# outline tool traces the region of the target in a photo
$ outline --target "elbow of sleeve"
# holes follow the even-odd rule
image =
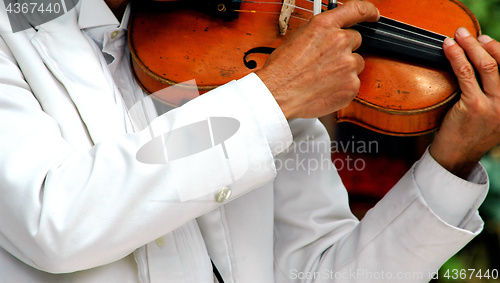
[[[71,254],[55,249],[45,249],[44,251],[38,254],[34,257],[32,257],[32,265],[36,268],[40,270],[49,273],[54,274],[71,273],[89,268],[83,266],[83,262],[81,260],[81,256],[75,254]]]
[[[35,244],[35,246],[31,248],[29,253],[25,254],[31,263],[30,265],[37,269],[48,273],[55,274],[70,273],[87,269],[103,264],[97,256],[95,252],[86,247],[82,246],[67,244],[72,242],[72,235],[67,235],[60,238],[59,236],[58,240],[50,239],[38,239]],[[64,241],[60,239],[66,239]]]

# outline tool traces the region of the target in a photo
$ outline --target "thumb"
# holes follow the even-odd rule
[[[351,0],[335,9],[330,10],[320,14],[318,16],[328,17],[328,23],[331,27],[340,28],[347,28],[351,26],[360,22],[374,22],[378,20],[380,16],[379,10],[371,2],[365,1]]]

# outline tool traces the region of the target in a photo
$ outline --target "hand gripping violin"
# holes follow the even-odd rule
[[[255,71],[263,66],[269,54],[289,36],[313,17],[314,3],[308,0],[262,0],[256,1],[234,0],[198,0],[194,1],[143,1],[134,9],[129,28],[129,44],[134,72],[138,82],[147,92],[154,93],[168,86],[195,79],[201,93],[205,92]],[[412,1],[390,0],[369,0],[377,6],[383,16],[378,23],[361,23],[351,27],[362,33],[363,43],[358,52],[365,58],[365,69],[360,75],[361,84],[359,93],[349,106],[336,112],[337,122],[351,122],[384,134],[406,136],[425,134],[437,130],[446,112],[459,97],[460,90],[442,50],[443,41],[447,37],[453,37],[458,27],[465,27],[477,37],[480,33],[479,23],[472,13],[458,0],[428,0]],[[183,102],[162,97],[165,103],[176,107]],[[328,1],[324,0],[322,9],[327,9]]]

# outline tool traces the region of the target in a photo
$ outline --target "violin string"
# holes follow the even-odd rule
[[[397,33],[392,33],[375,28],[369,26],[363,25],[363,27],[372,31],[375,33],[382,33],[388,36],[402,40],[408,41],[421,44],[433,48],[442,49],[442,40],[428,36],[422,33],[420,33],[394,25],[381,21],[376,24],[383,26],[391,28],[414,35],[418,37],[422,37],[434,42],[435,44],[422,42],[411,38],[396,34]],[[443,36],[436,33],[432,33],[438,36]]]
[[[248,10],[233,10],[231,11],[238,12],[256,13],[273,14],[280,14],[280,12],[272,12],[266,11]],[[302,17],[292,15],[289,17],[305,21],[309,21],[310,20]]]
[[[402,28],[397,26],[382,22],[379,22],[379,24],[391,27],[398,30],[412,34],[418,36],[426,38],[429,40],[433,41],[439,46],[437,47],[442,47],[443,40],[433,37],[407,29]],[[435,35],[436,36],[441,36],[443,35],[426,30],[426,31]]]
[[[408,42],[425,46],[431,49],[437,49],[439,50],[443,48],[440,46],[435,45],[427,43],[414,39],[400,35],[384,31],[378,30],[376,30],[377,33],[385,35],[385,36],[393,38],[401,41],[402,42]],[[423,35],[418,35],[421,36]]]
[[[243,1],[236,1],[234,2],[247,3],[264,4],[284,5],[290,6],[297,9],[312,13],[314,11],[301,7],[300,7],[296,5],[292,5],[287,3],[277,2],[267,2],[251,1],[247,1],[241,0]]]
[[[235,12],[252,13],[272,14],[280,15],[279,14],[281,13],[277,12],[270,12],[264,11],[246,10],[232,10]],[[298,16],[290,15],[290,18],[294,18],[299,20],[308,22],[309,20],[310,19],[303,18]]]
[[[287,5],[292,7],[296,9],[306,11],[304,12],[314,13],[314,11],[309,9],[304,8],[299,6],[281,2],[272,2],[258,1],[238,0],[234,0],[234,2],[246,3],[263,4],[283,5]],[[402,29],[402,28],[385,23],[379,22],[379,24],[383,25],[408,32],[416,35],[424,37],[436,42],[439,46],[443,43],[438,39],[434,38],[421,34],[408,30]],[[278,12],[270,12],[251,10],[233,10],[236,12],[262,13],[275,14],[281,14]],[[309,21],[309,19],[297,16],[291,15],[291,17],[302,20]],[[373,31],[377,31],[377,29],[367,26],[364,27]],[[314,0],[306,0],[307,2],[314,3]],[[322,6],[327,7],[327,4],[322,3]],[[394,35],[398,37],[400,36]]]

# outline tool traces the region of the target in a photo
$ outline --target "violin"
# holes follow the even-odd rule
[[[195,79],[197,85],[181,84],[185,88],[196,88],[203,93],[262,68],[270,53],[293,33],[313,17],[313,2],[309,0],[284,0],[285,4],[275,0],[248,1],[244,0],[202,0],[197,2],[143,1],[134,8],[129,27],[129,46],[131,53],[133,70],[138,83],[147,93],[154,93],[169,86]],[[447,111],[459,97],[461,91],[442,50],[443,41],[447,37],[453,37],[458,27],[466,27],[476,37],[480,35],[480,26],[473,13],[457,0],[426,0],[412,1],[390,0],[371,0],[383,16],[378,23],[361,23],[352,27],[361,33],[363,42],[359,51],[365,61],[365,68],[359,77],[361,82],[359,93],[349,106],[335,113],[337,122],[351,122],[380,133],[399,136],[409,136],[427,134],[437,129]],[[161,97],[164,103],[177,107],[183,103],[177,98]],[[323,10],[329,3],[323,0]]]

